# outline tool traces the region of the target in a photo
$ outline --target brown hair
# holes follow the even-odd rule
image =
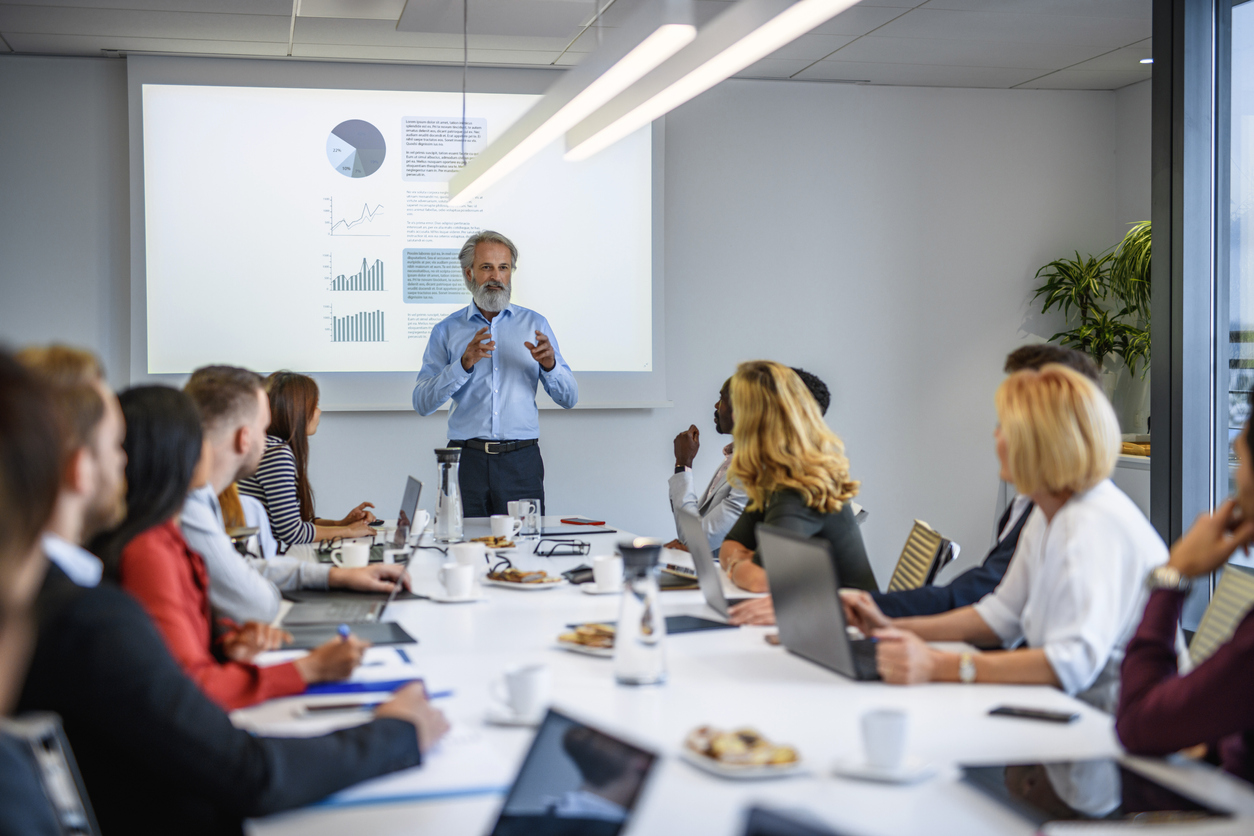
[[[35,373],[17,362],[6,352],[0,351],[0,580],[7,584],[15,562],[26,556],[52,513],[60,486],[61,469],[64,455],[59,416],[51,387]]]
[[[31,346],[20,351],[16,356],[17,361],[33,372],[48,385],[54,410],[60,422],[62,450],[69,452],[87,445],[105,414],[105,402],[97,387],[104,379],[103,367],[95,355],[87,351],[59,344],[46,346]]]
[[[294,454],[296,470],[296,486],[302,520],[309,522],[314,519],[313,493],[308,477],[308,429],[309,421],[319,403],[319,390],[316,382],[308,376],[284,370],[272,373],[265,381],[271,412],[271,420],[267,434],[278,438],[288,444]]]
[[[1094,360],[1086,354],[1069,348],[1044,343],[1023,346],[1013,351],[1007,356],[1003,371],[1009,374],[1026,369],[1038,370],[1046,364],[1053,363],[1064,365],[1082,374],[1100,386],[1101,382],[1099,370]]]
[[[256,408],[256,392],[263,389],[263,382],[260,376],[249,370],[233,366],[216,365],[203,367],[194,371],[184,387],[184,392],[191,397],[199,411],[204,428],[211,431],[217,429],[225,422],[253,414]]]

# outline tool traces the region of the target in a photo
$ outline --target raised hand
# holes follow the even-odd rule
[[[1172,546],[1168,564],[1189,578],[1209,574],[1223,565],[1238,547],[1247,547],[1254,539],[1254,520],[1243,519],[1235,500],[1229,499],[1209,514],[1204,513],[1198,516],[1193,526]]]
[[[673,445],[676,462],[676,466],[691,467],[699,450],[699,430],[694,423],[685,431],[677,435],[674,440]]]
[[[491,357],[496,344],[491,336],[489,327],[485,326],[477,331],[470,341],[461,359],[461,364],[464,370],[469,372],[478,361],[486,357]]]
[[[535,343],[525,342],[525,346],[544,371],[552,371],[556,363],[554,350],[547,336],[537,330]]]

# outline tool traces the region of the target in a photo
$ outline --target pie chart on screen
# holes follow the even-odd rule
[[[365,120],[346,120],[334,128],[327,140],[327,154],[332,167],[343,176],[354,178],[368,177],[379,169],[385,158],[386,148],[383,136],[375,126]]]

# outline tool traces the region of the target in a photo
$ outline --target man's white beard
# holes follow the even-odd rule
[[[471,293],[475,304],[484,312],[501,312],[510,304],[511,294],[511,287],[500,285],[496,282],[489,282],[482,285],[476,285],[469,277],[466,281],[467,288]]]

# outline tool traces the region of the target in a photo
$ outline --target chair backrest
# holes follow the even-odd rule
[[[916,519],[899,558],[887,588],[888,592],[914,589],[931,584],[940,568],[952,558],[952,544],[926,523]]]
[[[1210,603],[1204,613],[1198,628],[1189,646],[1189,654],[1192,662],[1195,666],[1210,656],[1222,645],[1231,639],[1237,627],[1254,605],[1254,571],[1247,568],[1231,565],[1225,566]]]

